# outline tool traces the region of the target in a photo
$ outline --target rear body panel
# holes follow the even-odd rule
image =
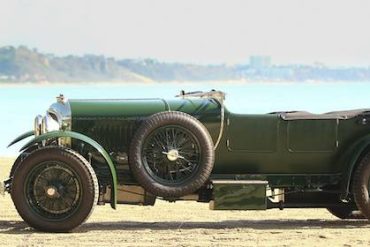
[[[341,159],[344,152],[354,141],[370,132],[370,125],[360,125],[357,118],[342,120],[335,119],[295,120],[291,120],[287,121],[280,118],[278,114],[254,115],[238,115],[230,114],[229,116],[226,134],[224,137],[225,145],[221,146],[217,153],[217,164],[228,164],[224,165],[216,166],[215,173],[231,173],[229,172],[244,174],[334,174],[341,173],[346,164],[342,163]]]

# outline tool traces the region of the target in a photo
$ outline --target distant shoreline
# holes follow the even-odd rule
[[[32,82],[44,84],[63,82],[78,83],[86,81],[117,83],[136,82],[140,83],[173,82],[185,82],[190,81],[194,82],[217,81],[223,79],[227,81],[258,82],[264,82],[275,83],[323,81],[328,82],[349,81],[370,81],[370,67],[352,65],[337,67],[326,66],[320,63],[308,64],[272,64],[270,56],[251,56],[247,62],[232,64],[205,64],[174,62],[166,62],[151,58],[133,59],[128,58],[118,59],[101,55],[79,55],[59,56],[39,52],[35,49],[31,49],[24,46],[15,47],[11,46],[0,47],[0,59],[1,63],[0,76],[0,82],[7,83],[19,82],[23,83]]]

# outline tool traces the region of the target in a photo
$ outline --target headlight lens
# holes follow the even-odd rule
[[[35,118],[34,123],[34,132],[35,136],[41,135],[42,123],[43,117],[41,115],[37,115]]]
[[[42,119],[42,125],[41,129],[42,133],[46,133],[48,132],[60,130],[60,125],[57,116],[54,114],[47,112],[46,116]]]

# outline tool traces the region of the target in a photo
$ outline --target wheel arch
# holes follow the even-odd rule
[[[64,137],[68,137],[73,139],[77,139],[90,145],[98,151],[104,158],[108,165],[112,178],[112,182],[111,207],[116,210],[117,200],[117,176],[114,164],[113,164],[112,160],[106,150],[97,142],[91,138],[87,136],[77,132],[69,131],[53,131],[37,136],[24,145],[19,151],[23,151],[33,145],[49,139]]]
[[[345,163],[345,167],[343,170],[343,174],[344,174],[343,178],[344,180],[342,184],[343,186],[343,191],[341,197],[343,199],[347,197],[350,192],[350,188],[355,170],[359,164],[362,158],[366,153],[370,151],[370,134],[369,134],[362,137],[356,141],[348,148],[346,150],[343,154],[342,157],[346,157],[343,159],[346,159]]]

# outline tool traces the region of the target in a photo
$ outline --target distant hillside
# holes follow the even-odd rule
[[[191,81],[214,80],[233,80],[240,79],[235,72],[235,69],[232,67],[228,67],[224,65],[209,65],[205,66],[189,64],[173,63],[163,63],[152,59],[138,60],[129,59],[125,59],[117,62],[124,67],[135,73],[142,75],[155,81]]]
[[[0,48],[0,81],[17,82],[41,82],[45,81],[52,82],[118,81],[137,82],[164,81],[214,80],[219,79],[229,79],[233,78],[233,73],[223,66],[205,66],[169,63],[161,63],[151,59],[139,60],[117,60],[103,56],[87,55],[81,57],[77,56],[72,56],[58,57],[53,55],[40,53],[36,50],[31,50],[23,46],[17,48],[11,47],[6,47]]]
[[[107,58],[100,56],[87,55],[82,57],[73,56],[59,57],[47,54],[41,54],[35,50],[31,50],[22,46],[18,48],[10,47],[0,48],[0,80],[7,81],[26,82],[24,81],[37,82],[43,81],[58,82],[101,81],[150,81],[150,79],[132,72],[123,66],[121,66],[112,58]]]
[[[244,64],[231,66],[221,65],[200,65],[177,63],[166,63],[151,59],[128,59],[118,60],[109,57],[92,55],[59,57],[51,54],[43,54],[34,49],[32,50],[23,46],[17,48],[10,46],[0,48],[0,82],[112,82],[116,81],[125,82],[178,81],[212,81],[235,80],[258,81],[292,81],[296,82],[303,81],[370,81],[370,67],[357,67],[335,68],[328,67],[319,64],[314,66],[308,65],[271,65],[270,63],[255,57],[256,63]]]

